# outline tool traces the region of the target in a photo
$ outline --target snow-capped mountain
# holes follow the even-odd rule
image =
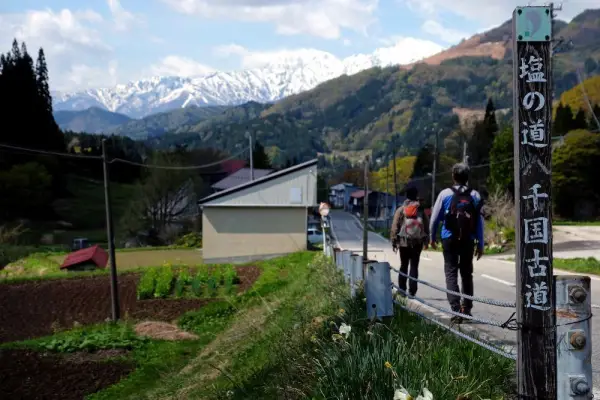
[[[235,105],[251,101],[266,103],[275,101],[287,96],[311,89],[321,83],[345,74],[350,75],[375,66],[383,67],[399,64],[407,64],[415,60],[407,60],[405,42],[401,49],[399,44],[393,47],[378,49],[371,54],[360,54],[340,59],[329,53],[316,50],[305,50],[281,55],[262,67],[232,72],[218,72],[196,77],[154,77],[119,85],[112,88],[92,89],[75,93],[53,93],[55,111],[83,110],[92,107],[99,107],[135,118],[139,118],[155,113],[188,106]],[[420,58],[433,54],[440,49],[421,49]]]

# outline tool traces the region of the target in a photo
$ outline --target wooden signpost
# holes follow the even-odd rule
[[[517,370],[519,399],[556,399],[557,390],[554,285],[552,259],[551,161],[552,77],[551,49],[552,43],[552,6],[537,7],[519,7],[514,11],[513,18],[514,158],[516,217],[516,279],[517,293],[518,347]]]

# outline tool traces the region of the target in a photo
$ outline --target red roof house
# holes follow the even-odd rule
[[[97,245],[91,247],[79,250],[68,254],[60,268],[61,270],[66,269],[72,271],[81,271],[95,269],[96,267],[101,268],[105,268],[108,262],[109,257],[107,252]]]
[[[221,165],[223,172],[227,173],[228,174],[232,174],[245,167],[246,163],[246,161],[242,160],[233,159],[231,160],[227,160],[222,162]]]

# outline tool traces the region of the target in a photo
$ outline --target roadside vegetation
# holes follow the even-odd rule
[[[557,269],[561,269],[576,272],[593,274],[600,275],[600,262],[598,259],[591,257],[587,258],[568,258],[570,259],[554,258],[553,261],[553,267]]]
[[[29,349],[54,354],[72,354],[66,359],[103,356],[101,363],[110,363],[112,374],[121,371],[122,378],[87,398],[93,400],[116,399],[318,399],[341,398],[364,399],[392,399],[397,391],[405,390],[414,397],[428,388],[436,399],[457,398],[500,398],[510,390],[509,381],[514,367],[513,363],[425,323],[416,317],[398,309],[394,318],[383,323],[365,319],[365,299],[362,291],[352,300],[342,274],[320,253],[305,252],[254,264],[263,271],[252,287],[243,292],[233,294],[228,288],[237,278],[231,266],[189,268],[171,265],[145,269],[137,290],[138,296],[150,299],[213,297],[206,305],[181,315],[172,328],[179,331],[180,340],[159,339],[140,331],[140,323],[126,318],[120,323],[82,326],[41,338],[1,345],[0,352]],[[195,280],[202,290],[196,292]]]

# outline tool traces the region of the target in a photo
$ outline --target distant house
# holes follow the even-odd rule
[[[61,270],[74,271],[88,271],[106,267],[109,257],[107,252],[97,245],[91,247],[79,250],[68,254],[62,265],[60,267]]]
[[[212,185],[211,187],[214,193],[219,192],[223,190],[227,190],[240,185],[245,184],[251,181],[251,177],[250,168],[240,168],[235,172],[229,175]],[[255,167],[254,171],[254,180],[259,179],[270,174],[275,170],[271,169],[256,169]]]
[[[394,195],[377,191],[368,191],[368,218],[386,218],[391,216],[395,208]],[[360,189],[350,194],[350,211],[355,214],[362,214],[363,210],[365,193],[364,189]]]
[[[350,209],[350,194],[360,189],[350,183],[343,182],[339,184],[335,185],[330,188],[329,202],[333,208],[342,208],[347,211]]]

